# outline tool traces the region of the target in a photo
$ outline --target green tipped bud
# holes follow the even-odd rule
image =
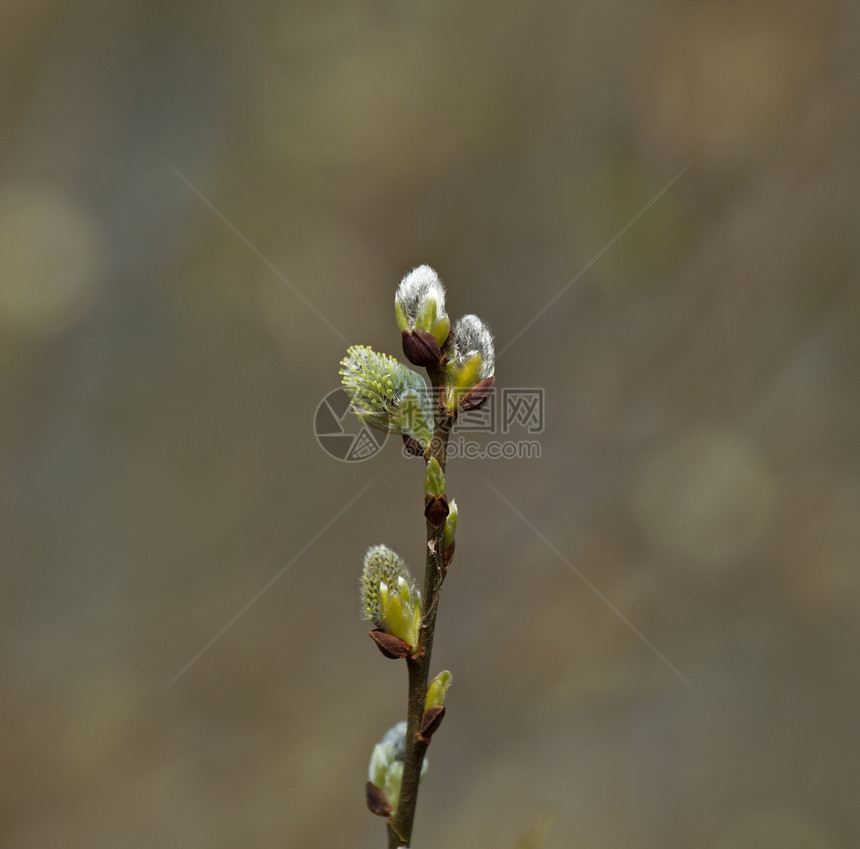
[[[454,326],[452,345],[452,360],[459,369],[477,352],[481,357],[480,372],[475,378],[475,383],[494,374],[495,357],[493,339],[489,330],[482,320],[471,313],[459,319]]]
[[[451,355],[447,365],[448,391],[445,402],[449,410],[456,410],[458,404],[465,410],[474,410],[483,405],[493,386],[496,360],[493,338],[483,321],[475,315],[464,315],[454,326],[454,332],[451,344]]]
[[[458,519],[458,509],[455,498],[449,503],[449,512],[446,521],[443,536],[443,551],[450,549],[454,542],[455,538]]]
[[[361,597],[363,618],[374,623],[376,628],[403,641],[413,648],[417,645],[422,612],[421,596],[404,563],[392,550],[383,545],[369,548],[365,556],[361,582]]]
[[[395,313],[399,329],[410,333],[416,329],[431,333],[440,347],[444,345],[450,333],[450,321],[445,310],[445,290],[435,271],[427,264],[414,269],[402,279],[395,294]]]
[[[425,473],[424,486],[424,496],[440,497],[445,494],[446,486],[445,477],[439,464],[435,457],[431,457],[427,464]]]
[[[449,505],[445,493],[446,484],[444,474],[437,460],[431,456],[427,464],[424,483],[425,515],[430,526],[437,529],[443,526],[449,513]]]
[[[420,392],[410,388],[404,392],[400,402],[400,408],[396,419],[399,432],[412,438],[426,450],[431,444],[434,430],[432,413],[429,406],[429,400],[422,380],[422,387]]]
[[[454,410],[459,402],[478,384],[490,381],[494,374],[495,353],[492,336],[484,323],[476,315],[467,315],[458,320],[454,326],[450,359],[447,367],[448,389],[446,404],[450,410]],[[475,405],[468,409],[476,409]]]
[[[445,670],[437,675],[428,687],[425,703],[425,710],[434,707],[440,707],[444,705],[446,694],[452,680],[452,676],[449,671]]]
[[[393,811],[397,808],[401,790],[407,723],[401,722],[391,728],[374,748],[371,758],[368,772],[370,783],[381,791]],[[428,765],[426,757],[423,762],[420,776],[422,780],[427,772]]]
[[[410,408],[414,405],[414,398],[418,399],[426,431],[428,421],[432,422],[432,416],[428,411],[430,402],[426,398],[426,384],[419,374],[404,366],[391,356],[374,352],[369,346],[350,346],[341,364],[340,372],[343,384],[351,403],[352,412],[368,424],[382,431],[413,435],[404,429],[404,423],[420,418],[414,411],[404,416],[403,405],[407,398]],[[432,425],[430,429],[432,440]]]

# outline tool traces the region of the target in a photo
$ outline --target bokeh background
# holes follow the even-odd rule
[[[450,313],[478,312],[493,326],[500,350],[688,164],[689,168],[498,360],[498,385],[546,389],[541,459],[454,462],[448,480],[462,512],[457,554],[443,597],[435,659],[456,677],[419,806],[415,847],[514,847],[536,820],[555,818],[546,849],[847,849],[858,845],[858,611],[860,607],[860,286],[860,6],[847,0],[498,2],[76,2],[5,0],[0,8],[0,420],[2,587],[0,842],[10,849],[382,847],[383,824],[364,810],[363,787],[370,748],[404,711],[405,674],[378,656],[358,619],[357,582],[363,549],[384,540],[417,565],[423,540],[419,467],[392,444],[366,463],[338,463],[319,449],[311,426],[317,404],[335,386],[345,343],[295,292],[293,286],[347,339],[398,353],[392,290],[409,267],[429,261],[448,284]],[[487,485],[495,487],[694,685],[690,689]],[[319,535],[369,481],[373,485]]]

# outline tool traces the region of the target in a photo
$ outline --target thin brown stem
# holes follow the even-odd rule
[[[421,768],[428,745],[418,737],[425,704],[440,591],[445,576],[442,555],[444,525],[435,529],[428,520],[425,576],[423,601],[424,613],[419,631],[418,650],[412,657],[407,658],[408,676],[408,705],[405,755],[400,797],[396,812],[388,821],[388,848],[393,849],[410,846],[417,802]],[[448,439],[453,421],[444,404],[445,373],[442,367],[428,371],[436,401],[434,416],[434,435],[429,454],[437,460],[441,468],[445,470]]]

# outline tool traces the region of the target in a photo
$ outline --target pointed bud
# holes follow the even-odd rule
[[[443,670],[433,679],[428,688],[425,703],[425,710],[437,706],[443,706],[447,692],[452,680],[452,674],[447,670]]]
[[[446,487],[445,476],[438,461],[435,457],[431,457],[428,461],[426,466],[424,484],[424,495],[439,497],[445,494]]]
[[[395,312],[398,325],[401,330],[411,333],[417,329],[431,334],[439,347],[445,345],[450,331],[450,321],[445,310],[445,290],[435,271],[427,264],[414,269],[402,279],[395,296]]]
[[[443,538],[443,551],[453,548],[458,519],[458,508],[455,498],[450,502],[448,515],[446,519],[445,528]]]
[[[419,736],[423,741],[428,742],[439,727],[445,714],[444,702],[452,677],[450,671],[444,670],[437,675],[428,687],[425,703],[425,708],[420,725]]]

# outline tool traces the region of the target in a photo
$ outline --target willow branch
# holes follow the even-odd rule
[[[435,528],[428,519],[426,526],[426,560],[424,586],[424,612],[419,632],[418,652],[407,658],[408,676],[408,702],[406,744],[400,799],[395,813],[388,821],[388,849],[410,846],[417,803],[421,769],[429,741],[422,740],[419,735],[429,680],[431,659],[440,591],[445,575],[443,563],[443,541],[444,525]],[[428,370],[435,400],[434,417],[434,434],[428,456],[435,458],[444,472],[446,463],[448,439],[454,418],[447,410],[444,401],[445,377],[444,366]]]

